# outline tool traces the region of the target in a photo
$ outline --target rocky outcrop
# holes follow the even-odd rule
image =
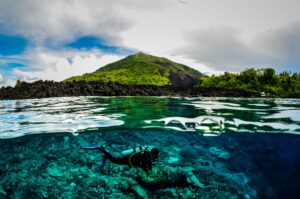
[[[77,96],[181,96],[194,97],[198,96],[209,97],[258,97],[261,95],[259,93],[233,89],[207,88],[190,88],[178,87],[164,86],[160,87],[156,86],[148,86],[126,85],[114,84],[92,83],[80,82],[66,83],[50,81],[35,81],[37,82],[29,83],[23,82],[19,84],[14,87],[4,87],[0,89],[0,99],[18,99],[41,98],[54,97]]]

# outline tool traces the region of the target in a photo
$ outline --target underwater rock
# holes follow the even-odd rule
[[[299,159],[290,157],[298,157],[300,140],[290,139],[287,143],[282,143],[283,137],[278,135],[276,143],[272,143],[276,155],[263,150],[266,145],[263,140],[270,142],[268,137],[261,139],[249,136],[240,138],[239,142],[245,142],[238,145],[240,150],[232,150],[225,148],[227,144],[221,136],[213,138],[203,137],[196,137],[165,132],[159,134],[153,130],[144,130],[140,132],[118,131],[107,130],[107,133],[100,132],[82,133],[76,138],[69,136],[69,141],[65,142],[65,134],[37,135],[8,140],[1,140],[0,145],[1,149],[0,174],[0,198],[112,198],[189,198],[205,199],[210,198],[237,198],[241,199],[256,198],[291,198],[299,193],[299,179],[296,175],[299,164]],[[147,177],[143,171],[137,173],[135,169],[113,164],[108,162],[103,170],[99,169],[98,163],[102,159],[98,151],[83,151],[77,148],[97,141],[106,146],[111,152],[116,153],[136,144],[155,144],[160,147],[161,153],[159,160],[153,164],[153,174]],[[279,162],[274,158],[281,158],[284,164],[271,164]],[[165,138],[174,142],[170,145],[165,144]],[[291,145],[296,151],[288,150],[287,144]],[[229,156],[230,161],[218,161],[224,158]],[[268,176],[260,171],[262,169],[268,170]],[[283,187],[282,181],[287,184],[288,189]],[[226,150],[233,151],[224,156]],[[178,160],[180,164],[169,164]],[[268,153],[268,155],[260,156],[262,152]],[[185,147],[177,147],[180,143]],[[284,171],[277,167],[284,167]],[[274,159],[270,163],[270,157]],[[273,181],[278,184],[272,185]],[[195,142],[191,146],[191,141]],[[18,161],[20,156],[22,161]],[[265,157],[269,159],[260,159]],[[278,180],[274,179],[275,175]]]
[[[205,188],[205,185],[199,181],[199,179],[191,172],[190,171],[188,179],[193,185],[198,187],[201,188]]]
[[[203,155],[205,154],[205,150],[202,147],[198,146],[195,147],[189,146],[183,148],[181,148],[183,149],[179,152],[182,158],[185,159],[193,160],[199,158]]]
[[[7,194],[5,190],[1,187],[0,188],[0,196],[3,195],[1,196],[6,196]]]
[[[64,141],[67,142],[69,141],[69,136],[64,136]]]
[[[135,185],[135,187],[134,185],[132,189],[140,196],[140,197],[144,199],[148,199],[148,196],[146,190],[144,189],[139,185]]]
[[[53,166],[47,169],[49,175],[53,177],[60,177],[64,175],[64,173],[57,167]]]
[[[226,151],[216,147],[210,147],[209,150],[211,154],[221,159],[224,159],[225,160],[230,158],[230,154]]]
[[[201,167],[206,167],[211,168],[212,166],[212,162],[210,160],[202,159],[204,158],[200,158],[196,160],[197,164]]]
[[[180,159],[176,157],[170,157],[167,159],[167,163],[173,165],[175,165],[179,163],[180,161]]]
[[[187,176],[184,172],[180,171],[176,168],[170,167],[171,166],[167,166],[158,171],[157,168],[153,168],[153,173],[149,176],[145,175],[147,174],[142,174],[141,177],[136,179],[142,186],[150,190],[154,190],[159,189],[171,187],[187,187],[191,185],[188,183]]]

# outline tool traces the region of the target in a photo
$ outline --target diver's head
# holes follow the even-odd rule
[[[159,150],[157,148],[153,148],[150,153],[151,153],[151,157],[153,161],[154,160],[158,158]]]

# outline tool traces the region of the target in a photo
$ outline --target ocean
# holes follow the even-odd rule
[[[300,198],[300,99],[210,98],[164,97],[61,97],[55,98],[16,100],[4,100],[0,102],[0,198],[233,198]],[[126,165],[115,165],[108,160],[104,168],[98,167],[104,155],[98,150],[83,150],[79,147],[100,145],[116,157],[121,155],[122,151],[142,146],[155,146],[160,152],[157,160],[153,161],[152,173],[148,175],[137,167],[130,168]]]

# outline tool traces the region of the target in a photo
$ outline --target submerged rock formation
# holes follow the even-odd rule
[[[182,87],[162,86],[150,86],[128,85],[123,85],[110,83],[106,84],[93,82],[76,82],[68,83],[49,81],[38,81],[31,83],[23,82],[18,84],[14,87],[4,87],[0,89],[0,99],[20,99],[41,98],[54,97],[77,96],[182,96],[195,97],[199,96],[208,97],[260,97],[260,94],[255,92],[249,92],[241,90],[235,89],[206,88],[186,88]]]
[[[165,131],[134,131],[130,132],[117,130],[115,131],[100,131],[86,132],[76,136],[69,134],[49,134],[30,136],[7,140],[0,140],[1,157],[0,168],[0,198],[118,198],[200,198],[256,198],[255,190],[250,185],[248,181],[243,181],[239,176],[243,174],[228,170],[226,162],[220,162],[208,153],[208,149],[204,147],[190,146],[190,140],[200,142],[196,145],[202,145],[201,139],[206,144],[216,145],[215,141],[208,142],[204,137],[196,135],[186,138],[187,134],[183,135]],[[107,146],[107,150],[118,156],[122,150],[127,149],[139,143],[147,145],[154,143],[161,151],[158,161],[153,162],[153,170],[150,176],[138,168],[130,168],[125,165],[116,165],[108,161],[103,169],[99,168],[102,154],[97,151],[84,151],[79,148],[96,143]],[[191,150],[195,149],[206,161],[212,161],[211,165],[203,165],[198,163],[199,159],[188,159],[180,155],[180,149],[187,144]],[[178,153],[174,155],[183,160],[177,165],[168,164],[165,160],[170,157],[170,153]],[[172,144],[164,145],[170,138],[174,140]]]

